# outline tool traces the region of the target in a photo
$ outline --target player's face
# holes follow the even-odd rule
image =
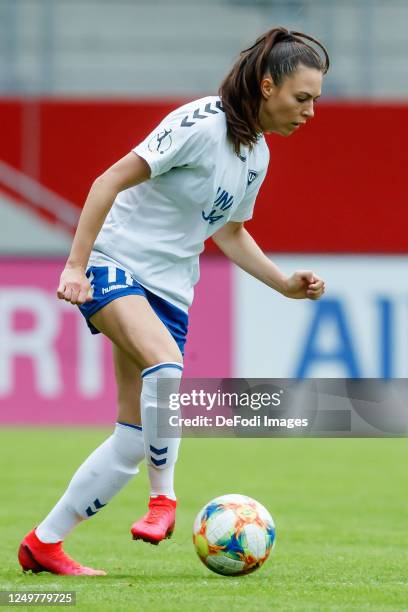
[[[290,135],[314,116],[314,103],[321,94],[323,75],[320,70],[300,65],[291,76],[286,77],[280,85],[276,86],[270,77],[266,76],[262,81],[261,88],[263,96],[260,106],[259,118],[263,132],[275,132],[285,136]]]

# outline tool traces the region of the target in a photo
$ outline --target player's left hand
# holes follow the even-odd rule
[[[304,299],[306,298],[316,300],[322,296],[325,290],[324,281],[311,271],[305,270],[301,270],[295,272],[292,276],[287,279],[285,289],[283,294],[287,297],[295,299]]]

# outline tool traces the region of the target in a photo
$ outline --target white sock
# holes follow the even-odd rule
[[[63,540],[70,531],[80,522],[89,518],[95,514],[113,498],[139,471],[137,466],[144,458],[145,454],[143,434],[140,427],[125,424],[117,423],[113,434],[94,451],[77,470],[63,495],[41,524],[36,529],[36,535],[42,542],[51,543]]]
[[[152,497],[156,497],[159,495],[164,495],[171,499],[176,500],[176,497],[174,489],[174,472],[175,464],[173,464],[163,469],[159,469],[151,465],[147,465],[148,474],[151,488],[150,495]]]
[[[168,393],[178,393],[183,367],[180,363],[171,363],[165,362],[142,370],[143,385],[141,395],[141,413],[146,453],[146,460],[151,487],[151,496],[164,495],[175,500],[174,483],[174,469],[177,459],[180,442],[180,437],[158,437],[158,422],[161,409],[166,418],[168,411]],[[158,379],[170,379],[160,395],[160,386],[158,398]]]

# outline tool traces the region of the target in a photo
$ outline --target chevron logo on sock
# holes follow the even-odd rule
[[[168,447],[156,448],[154,446],[150,445],[150,451],[156,455],[159,456],[166,454],[168,451]],[[150,459],[151,459],[152,463],[156,466],[164,465],[166,463],[167,459],[168,458],[157,459],[151,455]]]
[[[151,445],[150,446],[150,451],[155,454],[158,455],[162,455],[168,452],[168,447],[165,447],[158,449]]]
[[[105,506],[107,505],[105,504],[100,504],[102,503],[98,500],[100,499],[95,499],[93,503],[93,509],[90,505],[86,510],[86,513],[88,517],[90,517],[96,514],[98,511],[99,510]]]
[[[167,460],[166,458],[160,459],[161,460],[155,459],[152,455],[150,458],[152,462],[155,466],[160,466],[165,464]]]

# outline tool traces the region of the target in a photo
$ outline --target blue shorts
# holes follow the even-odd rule
[[[90,280],[93,291],[93,299],[78,307],[85,318],[92,334],[100,333],[90,320],[93,315],[113,300],[126,295],[141,295],[145,297],[156,314],[166,327],[178,345],[183,356],[188,328],[188,314],[162,298],[156,295],[144,287],[127,272],[112,265],[113,266],[92,266],[87,270],[86,275]]]

